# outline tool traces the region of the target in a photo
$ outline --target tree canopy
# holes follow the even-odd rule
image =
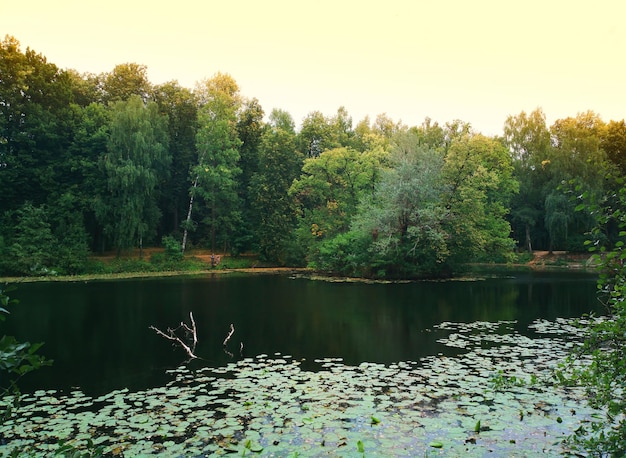
[[[541,108],[507,117],[501,137],[488,137],[475,132],[467,121],[454,120],[441,124],[427,117],[419,126],[408,126],[384,114],[354,122],[344,106],[329,116],[313,109],[297,127],[290,114],[277,108],[266,112],[257,99],[243,97],[233,76],[220,72],[188,89],[172,81],[157,86],[150,83],[146,66],[127,62],[99,75],[62,70],[31,49],[22,51],[16,38],[8,36],[0,43],[0,254],[19,253],[24,265],[0,261],[0,272],[34,272],[41,266],[62,272],[76,272],[86,268],[89,252],[118,251],[179,240],[185,245],[236,255],[248,251],[277,264],[304,265],[349,275],[409,277],[449,275],[468,262],[507,262],[519,251],[548,250],[584,250],[585,233],[595,224],[593,216],[577,212],[570,198],[576,186],[597,196],[606,192],[606,176],[623,174],[626,132],[623,120],[605,121],[589,110],[548,124]],[[38,244],[48,243],[28,231],[30,243],[15,230],[30,223],[43,238],[65,236],[65,250],[49,259],[35,259]]]

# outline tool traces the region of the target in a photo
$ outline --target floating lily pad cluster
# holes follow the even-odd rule
[[[172,381],[166,386],[138,392],[118,390],[99,397],[88,397],[79,391],[65,393],[43,390],[24,396],[18,415],[0,428],[0,455],[17,449],[38,455],[54,452],[62,440],[81,449],[90,440],[110,455],[129,456],[164,453],[170,456],[216,456],[229,454],[275,456],[483,456],[493,451],[495,456],[526,456],[543,453],[557,455],[562,451],[561,440],[592,415],[579,391],[534,382],[545,377],[575,342],[572,333],[577,329],[568,321],[549,323],[536,321],[537,339],[522,336],[514,330],[514,322],[441,323],[437,328],[451,332],[441,343],[465,349],[465,353],[454,357],[436,356],[388,365],[369,363],[352,366],[344,364],[341,359],[318,359],[318,371],[302,371],[299,360],[280,354],[243,359],[218,368],[205,367],[194,371],[185,366],[171,371]],[[498,377],[519,382],[497,389],[492,381]]]

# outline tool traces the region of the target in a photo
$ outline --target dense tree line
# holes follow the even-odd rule
[[[119,64],[111,72],[97,75],[62,70],[31,49],[22,51],[16,38],[6,36],[0,48],[0,275],[85,272],[89,253],[162,245],[175,239],[181,251],[195,246],[233,254],[251,252],[272,263],[312,266],[340,274],[393,277],[448,274],[467,261],[509,261],[517,250],[583,250],[584,234],[595,224],[591,217],[575,211],[575,188],[599,195],[605,191],[607,175],[621,175],[626,167],[626,126],[623,120],[606,123],[591,111],[547,125],[541,109],[508,117],[501,137],[485,137],[460,120],[441,125],[428,119],[418,126],[407,126],[380,114],[372,123],[368,117],[355,125],[344,107],[331,117],[313,110],[302,122],[299,131],[289,113],[277,109],[266,115],[258,100],[243,97],[233,77],[219,73],[188,90],[174,81],[155,86],[149,82],[145,65]]]

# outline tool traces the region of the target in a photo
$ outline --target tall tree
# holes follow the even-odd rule
[[[332,125],[330,120],[325,117],[320,111],[313,111],[307,115],[303,121],[297,140],[297,146],[300,152],[306,157],[317,157],[326,150],[340,146],[338,140],[334,134]]]
[[[58,240],[53,236],[47,209],[44,205],[34,206],[30,203],[25,203],[16,212],[15,231],[6,241],[6,248],[2,254],[2,261],[0,261],[0,270],[6,275],[45,275],[51,271],[56,260],[54,251],[57,246]]]
[[[551,140],[544,113],[539,108],[530,113],[522,111],[519,115],[507,117],[504,128],[504,141],[510,152],[513,162],[515,175],[520,183],[520,192],[512,198],[511,205],[510,219],[515,238],[520,241],[528,252],[532,252],[536,245],[542,248],[541,243],[546,237],[544,222],[546,191],[546,183],[551,178],[545,167],[551,154]]]
[[[353,231],[362,234],[361,238],[370,238],[370,247],[368,251],[371,256],[368,267],[373,275],[385,277],[410,277],[426,275],[437,275],[447,271],[446,262],[449,255],[448,242],[442,223],[449,211],[441,204],[446,186],[442,178],[443,158],[440,153],[425,147],[417,147],[410,150],[394,151],[392,155],[392,167],[384,172],[372,198],[365,199],[353,224]]]
[[[152,87],[147,75],[147,66],[134,63],[123,63],[115,66],[113,70],[100,76],[103,93],[103,98],[105,102],[111,102],[124,101],[129,99],[133,96],[137,96],[147,103],[152,91]]]
[[[342,147],[325,151],[318,157],[305,159],[301,174],[293,183],[289,193],[296,199],[301,215],[297,233],[299,242],[305,249],[310,257],[315,255],[319,249],[319,243],[349,229],[351,219],[356,213],[359,202],[364,196],[373,194],[375,187],[381,176],[381,170],[388,161],[388,153],[380,147],[372,151],[359,152],[349,148]]]
[[[197,127],[197,102],[193,94],[189,89],[181,87],[175,80],[155,87],[152,96],[162,114],[167,116],[167,123],[169,143],[169,153],[172,159],[169,177],[162,187],[168,191],[162,194],[159,206],[163,213],[163,224],[162,233],[178,232],[180,223],[184,220],[188,205],[189,171],[195,163],[195,139]]]
[[[286,262],[288,254],[288,243],[291,238],[297,219],[297,212],[294,200],[287,194],[293,181],[299,175],[303,158],[302,154],[296,151],[296,135],[293,121],[288,113],[274,109],[270,115],[269,125],[263,134],[259,152],[259,170],[251,179],[251,192],[253,206],[257,214],[258,223],[257,230],[259,242],[259,253],[264,260],[282,263]]]
[[[558,120],[550,127],[553,147],[544,167],[551,177],[547,184],[545,214],[546,227],[550,238],[549,249],[584,250],[585,232],[591,229],[593,222],[586,214],[574,212],[574,204],[553,195],[562,193],[568,189],[562,189],[564,185],[573,180],[586,191],[597,195],[602,194],[604,186],[608,163],[606,154],[601,147],[602,138],[606,130],[605,124],[595,112],[587,111],[576,116]]]
[[[259,213],[254,206],[255,197],[252,182],[255,175],[259,172],[260,152],[262,140],[266,127],[263,121],[264,112],[258,100],[252,99],[244,102],[237,123],[237,134],[242,143],[239,149],[240,157],[238,165],[241,170],[241,174],[239,178],[238,194],[241,202],[242,214],[242,220],[237,230],[234,244],[238,251],[246,251],[255,248],[257,244],[256,230],[259,224]]]
[[[518,183],[514,176],[511,158],[505,146],[497,140],[480,135],[464,135],[453,141],[445,157],[444,175],[449,190],[445,199],[446,207],[449,211],[449,217],[445,223],[447,232],[454,235],[448,243],[453,254],[450,262],[459,263],[471,259],[487,261],[507,261],[513,251],[513,241],[510,237],[511,228],[506,218],[508,211],[510,200],[518,190]]]
[[[609,121],[607,125],[604,133],[601,137],[601,147],[607,155],[608,159],[619,168],[619,169],[623,175],[626,171],[626,123],[623,119],[620,121]]]
[[[171,160],[168,150],[168,143],[166,119],[158,111],[157,105],[153,102],[145,104],[139,96],[131,96],[129,100],[117,102],[113,105],[111,117],[110,136],[108,143],[107,154],[102,158],[108,184],[108,205],[99,216],[108,225],[113,242],[118,253],[137,245],[142,249],[144,240],[155,233],[160,214],[157,204],[157,189],[167,173]]]
[[[0,175],[0,211],[15,209],[28,200],[36,206],[47,201],[49,193],[61,186],[55,167],[63,162],[70,142],[73,111],[70,107],[71,91],[67,74],[48,62],[45,57],[29,49],[22,53],[18,40],[7,35],[0,45]]]
[[[100,103],[92,103],[81,110],[81,118],[78,124],[74,140],[70,148],[67,166],[72,172],[71,179],[62,191],[71,193],[82,214],[86,229],[89,235],[91,249],[103,251],[108,248],[106,245],[108,241],[104,233],[103,222],[95,216],[104,210],[104,199],[108,198],[107,176],[101,172],[101,159],[106,155],[110,132],[110,119],[111,111]]]
[[[192,189],[192,193],[200,196],[205,204],[203,224],[208,228],[211,248],[214,252],[218,241],[226,248],[232,241],[232,235],[241,218],[239,198],[237,192],[237,178],[242,171],[238,168],[240,140],[237,135],[237,114],[241,104],[238,85],[230,75],[218,73],[212,79],[204,81],[196,89],[196,95],[201,104],[198,114],[198,129],[196,137],[196,148],[198,156],[197,165],[191,169],[196,184]]]

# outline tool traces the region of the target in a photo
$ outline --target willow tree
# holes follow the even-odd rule
[[[382,171],[382,176],[371,197],[367,196],[363,199],[357,215],[352,221],[352,233],[361,235],[352,241],[355,245],[363,244],[363,239],[368,238],[369,242],[365,248],[368,259],[362,269],[370,275],[382,277],[409,277],[439,275],[446,270],[446,262],[449,255],[447,236],[441,224],[448,217],[448,210],[441,202],[446,193],[446,184],[441,177],[444,164],[442,155],[429,148],[415,145],[409,152],[394,150],[391,156],[391,168]],[[349,256],[358,258],[358,253]]]
[[[152,102],[146,105],[139,96],[132,96],[128,101],[119,101],[112,106],[110,134],[106,153],[103,158],[103,166],[107,177],[108,193],[103,200],[104,205],[99,210],[99,217],[107,229],[119,256],[121,251],[138,245],[141,251],[144,239],[155,232],[160,216],[160,212],[157,205],[157,192],[159,183],[167,174],[171,158],[168,152],[167,120],[159,114],[157,105]]]

